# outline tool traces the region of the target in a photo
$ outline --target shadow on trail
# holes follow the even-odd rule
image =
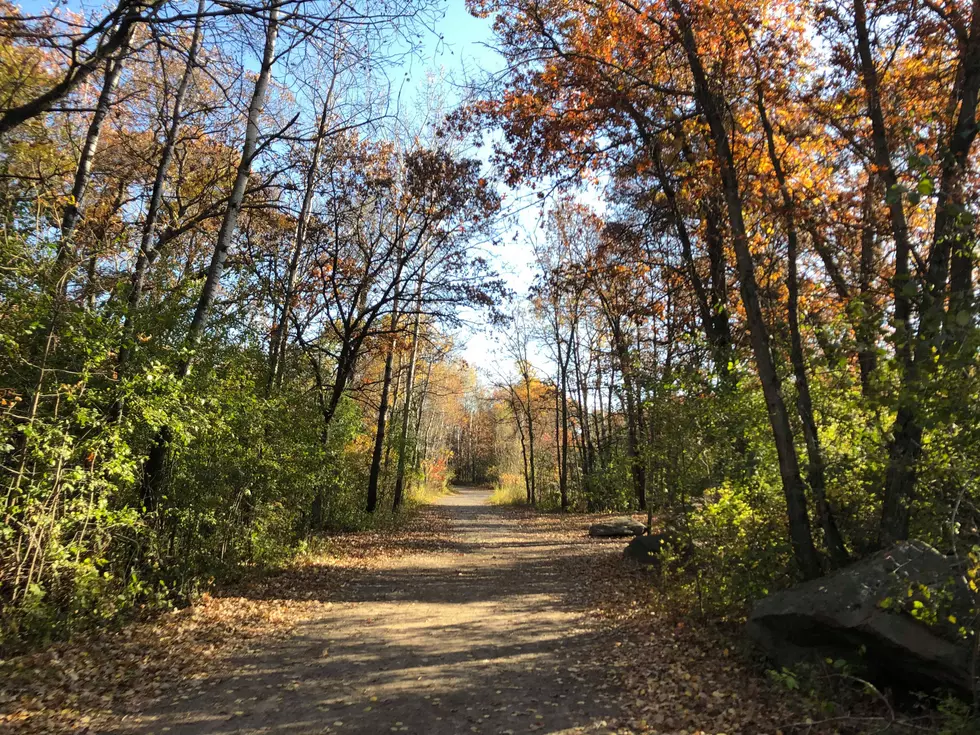
[[[168,733],[355,733],[407,732],[431,734],[528,732],[555,733],[613,732],[607,722],[618,710],[603,673],[592,665],[597,639],[582,626],[566,595],[576,582],[575,570],[596,552],[587,539],[557,543],[544,532],[518,526],[516,511],[486,506],[486,490],[465,489],[440,501],[439,512],[451,515],[457,537],[437,552],[388,560],[383,567],[359,571],[341,589],[317,590],[319,571],[276,587],[295,591],[297,600],[323,600],[316,613],[284,641],[235,658],[227,673],[198,694],[162,708],[135,728],[123,724],[114,732]],[[621,547],[612,543],[610,554]]]

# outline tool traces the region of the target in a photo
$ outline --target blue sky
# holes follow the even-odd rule
[[[446,0],[444,17],[436,24],[435,33],[428,41],[420,59],[413,60],[408,71],[417,90],[423,86],[427,71],[434,71],[446,79],[445,93],[448,107],[455,106],[461,98],[466,81],[503,68],[503,61],[493,48],[492,18],[477,18],[467,12],[464,0]],[[541,210],[536,204],[522,209],[518,215],[501,223],[498,244],[489,247],[489,257],[519,300],[526,294],[532,279],[533,250],[527,235],[537,228]],[[508,371],[507,361],[500,358],[499,335],[475,323],[457,336],[462,357],[481,371],[492,375]],[[523,200],[519,201],[517,192],[504,192],[507,196],[507,208],[521,208]],[[470,153],[485,159],[490,153],[488,144]],[[476,321],[479,316],[468,312],[467,317]]]
[[[464,0],[445,0],[445,15],[437,25],[436,32],[424,51],[421,66],[427,69],[442,70],[447,78],[447,105],[458,103],[462,84],[467,80],[502,69],[504,60],[493,50],[492,18],[476,18],[467,12]],[[534,275],[533,242],[544,236],[540,223],[542,212],[549,204],[549,200],[539,201],[535,192],[527,190],[520,192],[503,190],[506,200],[505,209],[519,213],[500,224],[498,244],[490,249],[491,260],[514,292],[516,306],[526,296]],[[510,358],[506,357],[500,343],[500,331],[473,326],[462,331],[457,337],[461,356],[488,378],[495,379],[513,372]],[[600,212],[606,211],[601,185],[582,188],[575,197]],[[547,373],[551,361],[539,345],[531,344],[529,358],[534,365]],[[487,159],[491,134],[486,134],[488,144],[471,154]],[[444,38],[443,44],[438,41],[439,34]],[[424,71],[418,78],[424,79]]]
[[[419,55],[407,60],[403,68],[389,76],[399,87],[399,114],[410,118],[418,114],[416,101],[431,75],[444,80],[442,89],[447,110],[455,107],[463,96],[467,82],[503,68],[503,60],[493,49],[492,18],[478,18],[467,12],[465,0],[443,0],[443,13],[423,42]],[[537,229],[542,207],[530,193],[503,192],[506,197],[505,210],[520,210],[518,214],[501,223],[496,245],[486,244],[486,254],[519,300],[525,296],[532,280],[533,249],[528,235],[541,234]],[[472,324],[456,335],[460,356],[485,373],[497,374],[508,369],[506,362],[497,358],[501,351],[497,335],[480,324],[481,315],[468,311],[464,315]],[[51,7],[52,0],[22,0],[19,4],[24,12],[41,13]],[[95,9],[100,0],[68,0],[65,6],[71,9]],[[490,155],[489,144],[467,153],[485,159]]]

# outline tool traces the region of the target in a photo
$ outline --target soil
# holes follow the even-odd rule
[[[439,500],[429,512],[442,515],[452,525],[451,541],[437,548],[384,558],[384,563],[363,569],[338,590],[306,590],[304,597],[322,600],[288,637],[259,646],[222,662],[223,672],[209,672],[207,688],[189,693],[179,689],[144,712],[122,717],[104,733],[203,733],[375,733],[401,732],[440,735],[472,732],[502,735],[535,731],[564,734],[629,732],[616,726],[623,710],[619,688],[600,664],[600,650],[610,643],[589,627],[574,593],[576,564],[586,564],[594,550],[583,533],[577,539],[559,538],[541,528],[520,523],[518,511],[488,505],[488,489],[463,488]]]

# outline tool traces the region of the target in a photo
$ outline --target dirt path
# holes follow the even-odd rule
[[[488,490],[467,488],[438,502],[454,527],[455,539],[449,550],[401,557],[357,576],[342,595],[285,641],[235,660],[216,686],[194,696],[187,695],[140,718],[137,723],[121,721],[116,732],[195,734],[200,733],[369,733],[404,732],[425,734],[486,733],[609,733],[618,710],[614,689],[592,663],[597,642],[567,598],[578,556],[586,564],[586,544],[563,543],[520,527],[514,512],[487,505]]]

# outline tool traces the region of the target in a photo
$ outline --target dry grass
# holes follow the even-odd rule
[[[504,473],[501,477],[494,485],[492,494],[489,500],[491,505],[502,506],[511,506],[524,505],[526,500],[526,490],[523,481],[520,476],[512,474]]]

